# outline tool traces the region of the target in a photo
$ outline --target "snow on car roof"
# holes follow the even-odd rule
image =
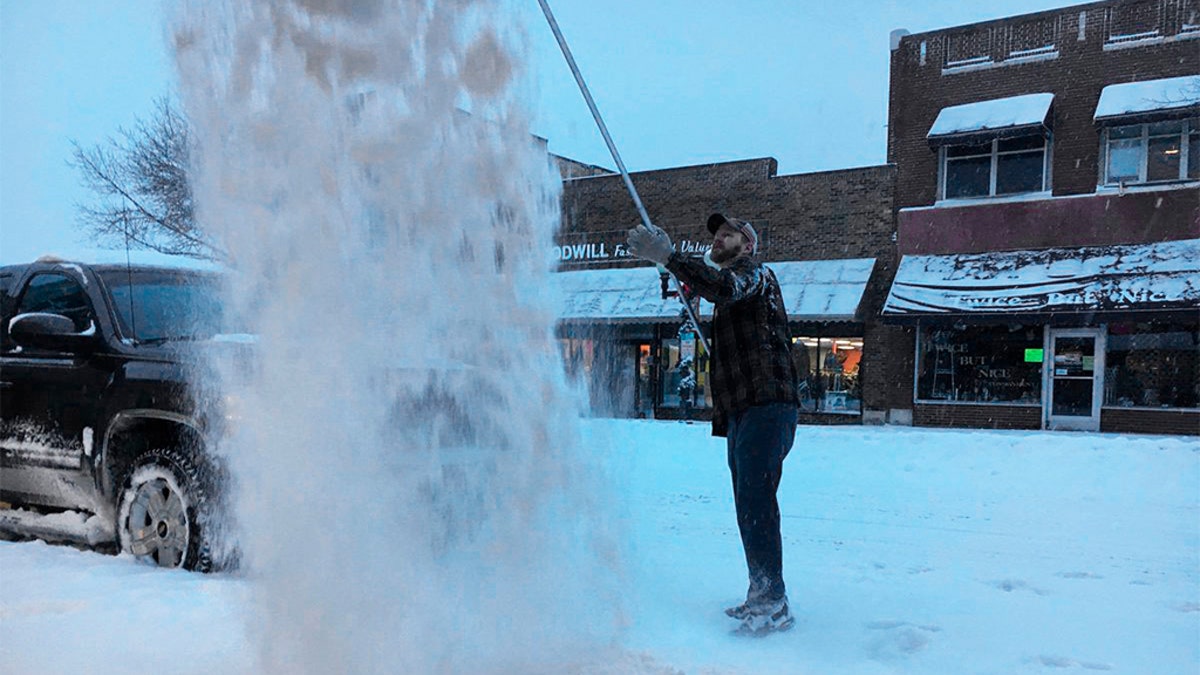
[[[70,262],[94,265],[127,265],[146,266],[203,271],[223,271],[224,267],[214,261],[179,255],[168,255],[154,251],[140,250],[131,250],[127,252],[123,249],[82,249],[67,251],[53,251],[38,257],[37,262]]]

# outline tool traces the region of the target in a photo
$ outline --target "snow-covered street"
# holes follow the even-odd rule
[[[802,427],[785,469],[781,491],[786,577],[797,625],[791,632],[762,639],[735,638],[721,609],[740,600],[746,580],[721,439],[710,438],[706,423],[594,420],[585,423],[585,439],[612,470],[627,527],[625,625],[618,645],[603,645],[572,663],[541,663],[546,673],[1033,673],[1038,672],[1195,673],[1200,662],[1200,440],[1195,437],[1137,437],[1090,434],[932,430],[860,427]],[[39,543],[0,542],[0,670],[6,673],[255,672],[254,621],[246,617],[252,578],[164,571],[120,558]]]

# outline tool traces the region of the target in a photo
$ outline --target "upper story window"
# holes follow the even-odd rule
[[[1200,179],[1200,118],[1187,119],[1107,127],[1104,134],[1105,158],[1103,184],[1114,185]]]
[[[1200,75],[1121,83],[1107,86],[1102,90],[1093,119],[1101,128],[1101,185],[1115,185],[1163,182],[1200,179]]]
[[[1047,178],[1048,140],[1043,134],[1010,138],[997,138],[980,144],[964,145],[947,145],[942,148],[942,183],[940,193],[943,199],[951,199],[1002,196],[1045,191],[1048,187]]]
[[[1054,96],[1049,93],[1035,93],[951,106],[941,109],[926,138],[939,151],[939,199],[982,198],[1041,192],[1049,189],[1049,162],[1051,142],[1049,129],[1050,109]]]

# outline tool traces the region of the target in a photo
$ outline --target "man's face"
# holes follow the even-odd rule
[[[748,243],[744,235],[738,230],[727,223],[723,223],[714,234],[710,257],[714,263],[721,265],[735,259],[745,251]]]

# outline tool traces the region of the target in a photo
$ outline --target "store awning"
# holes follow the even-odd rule
[[[1200,109],[1200,75],[1188,76],[1110,85],[1103,88],[1094,116],[1095,122],[1116,121],[1121,118],[1161,114],[1192,114]]]
[[[591,270],[562,272],[551,276],[560,294],[559,320],[567,321],[652,322],[679,320],[682,306],[676,298],[662,299],[660,275],[656,267]],[[711,315],[712,305],[702,301],[701,315]]]
[[[949,255],[903,256],[883,310],[884,317],[988,316],[1072,312],[1200,310],[1200,239],[1144,244]]]
[[[875,263],[875,258],[854,259],[780,262],[767,264],[777,276],[789,318],[796,321],[855,321],[858,308]]]
[[[662,299],[659,273],[655,267],[630,268],[561,272],[551,276],[560,296],[559,319],[565,321],[639,322],[644,323],[679,321],[682,307],[676,298]],[[776,273],[790,319],[797,321],[853,321],[874,264],[874,258],[861,259],[775,262],[766,265]],[[702,318],[712,317],[712,304],[702,300],[700,311]]]
[[[936,144],[954,143],[984,137],[1011,136],[1041,131],[1054,98],[1052,93],[1037,93],[976,102],[942,108],[928,134],[929,142]]]

